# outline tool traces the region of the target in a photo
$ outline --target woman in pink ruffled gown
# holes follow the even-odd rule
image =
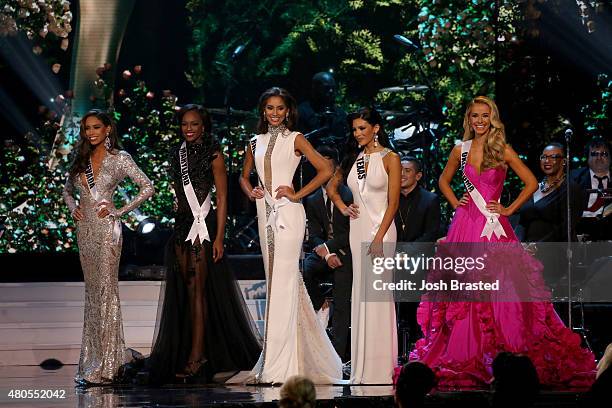
[[[593,354],[580,346],[581,338],[565,326],[548,301],[521,302],[517,301],[495,302],[492,294],[489,302],[435,302],[431,294],[424,294],[417,313],[417,318],[424,334],[411,353],[411,359],[418,359],[436,371],[439,389],[464,389],[485,387],[492,379],[491,363],[499,352],[506,351],[525,354],[531,358],[538,372],[540,383],[547,386],[570,388],[587,387],[594,381],[595,363]],[[490,98],[479,96],[471,102],[465,113],[463,142],[453,149],[439,181],[440,190],[456,211],[444,243],[508,242],[518,242],[507,218],[525,203],[537,188],[537,181],[515,152],[505,141],[504,127],[500,120],[497,106]],[[498,262],[495,266],[524,282],[514,286],[543,287],[541,264],[524,252],[517,254],[517,246],[507,244],[511,262]],[[525,185],[518,197],[507,208],[499,202],[508,166],[515,172]],[[458,200],[449,185],[458,169],[463,169],[462,173],[467,192]]]

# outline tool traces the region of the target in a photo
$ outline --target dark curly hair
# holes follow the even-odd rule
[[[257,134],[265,134],[268,130],[268,124],[264,117],[265,106],[269,98],[276,96],[282,98],[289,112],[287,119],[286,126],[289,130],[293,130],[297,124],[298,120],[298,113],[296,100],[293,97],[287,90],[277,87],[272,87],[264,92],[259,98],[258,107],[258,114],[259,118],[257,126]]]
[[[379,112],[374,107],[363,107],[358,110],[348,115],[347,120],[349,131],[347,139],[345,155],[340,167],[345,181],[361,149],[358,144],[353,134],[353,121],[357,119],[363,119],[371,125],[379,125],[378,138],[378,143],[382,146],[394,150],[389,141],[388,136],[384,129],[383,119]]]
[[[110,114],[101,110],[95,109],[87,112],[82,118],[80,124],[80,138],[73,151],[73,160],[69,172],[70,176],[73,177],[85,171],[87,167],[94,148],[86,137],[85,128],[86,122],[89,117],[95,117],[101,121],[106,127],[110,127],[109,138],[111,143],[111,147],[108,151],[112,154],[116,154],[121,147],[118,137],[116,126]]]

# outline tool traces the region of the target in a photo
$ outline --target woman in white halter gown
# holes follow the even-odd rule
[[[267,281],[267,300],[263,351],[251,375],[251,383],[281,383],[293,375],[305,375],[318,384],[337,383],[342,380],[342,364],[323,327],[318,320],[303,282],[299,266],[300,255],[305,232],[305,211],[299,200],[316,189],[331,176],[331,166],[310,144],[301,133],[290,131],[298,116],[295,101],[284,89],[272,88],[260,96],[259,109],[260,115],[259,134],[252,138],[245,156],[245,162],[240,182],[243,190],[251,199],[256,200],[260,241]],[[294,174],[299,164],[301,155],[305,155],[317,171],[316,177],[296,193],[291,186]],[[249,180],[250,171],[255,167],[259,180],[259,185],[253,188]]]
[[[389,149],[389,143],[382,127],[382,118],[374,109],[363,108],[347,117],[353,135],[347,143],[348,152],[340,168],[328,186],[328,194],[338,209],[351,218],[349,238],[353,261],[353,278],[351,320],[351,384],[392,384],[394,370],[397,365],[397,333],[394,298],[391,292],[374,295],[369,287],[372,281],[371,270],[362,270],[364,263],[371,266],[372,256],[393,257],[395,253],[396,229],[393,219],[399,205],[401,166],[399,156]],[[337,191],[337,185],[345,180],[352,192],[354,203],[346,207]]]

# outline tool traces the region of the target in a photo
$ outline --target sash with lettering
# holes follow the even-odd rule
[[[361,201],[367,213],[372,221],[373,227],[371,232],[373,237],[377,232],[381,223],[385,213],[381,214],[373,213],[367,205],[366,207],[367,197],[366,181],[367,175],[365,164],[365,155],[362,150],[358,156],[355,162],[357,177],[357,181],[360,197],[361,195]]]
[[[88,186],[90,193],[96,202],[96,211],[99,211],[107,206],[108,202],[104,200],[100,201],[100,197],[96,187],[92,164],[90,159],[88,165],[85,171],[86,178]],[[113,241],[115,245],[118,245],[121,234],[121,224],[120,220],[115,218],[115,216],[111,214],[110,217],[113,218]]]
[[[464,184],[470,196],[483,216],[485,217],[487,221],[480,236],[481,237],[485,236],[490,240],[492,235],[495,234],[497,238],[507,235],[506,234],[499,220],[499,214],[490,212],[486,209],[486,202],[480,193],[466,175],[465,170],[467,159],[472,142],[472,140],[462,142],[461,155],[461,173]]]
[[[266,226],[270,226],[277,232],[279,228],[284,230],[285,226],[279,209],[291,202],[288,198],[284,197],[278,200],[275,200],[266,189],[257,171],[259,185],[264,191],[264,198],[266,202],[271,209],[270,213],[267,219]],[[252,153],[254,162],[255,164],[255,155],[257,144],[257,135],[250,140],[250,146]]]
[[[203,204],[200,205],[190,180],[188,169],[188,164],[186,142],[183,142],[179,150],[179,154],[181,178],[185,195],[189,204],[194,219],[191,228],[185,241],[191,241],[193,245],[199,236],[201,243],[205,240],[210,241],[210,236],[205,221],[205,219],[209,212],[211,207],[211,193],[208,194]]]

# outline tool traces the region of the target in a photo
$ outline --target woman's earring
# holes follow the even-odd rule
[[[287,123],[288,123],[288,115],[289,114],[285,115],[284,122]]]
[[[374,136],[374,146],[375,148],[378,147],[378,136],[376,133]]]
[[[110,150],[112,148],[112,144],[109,136],[108,134],[105,140],[105,146],[106,150]]]
[[[263,121],[267,123],[267,119],[265,113],[263,115]]]

